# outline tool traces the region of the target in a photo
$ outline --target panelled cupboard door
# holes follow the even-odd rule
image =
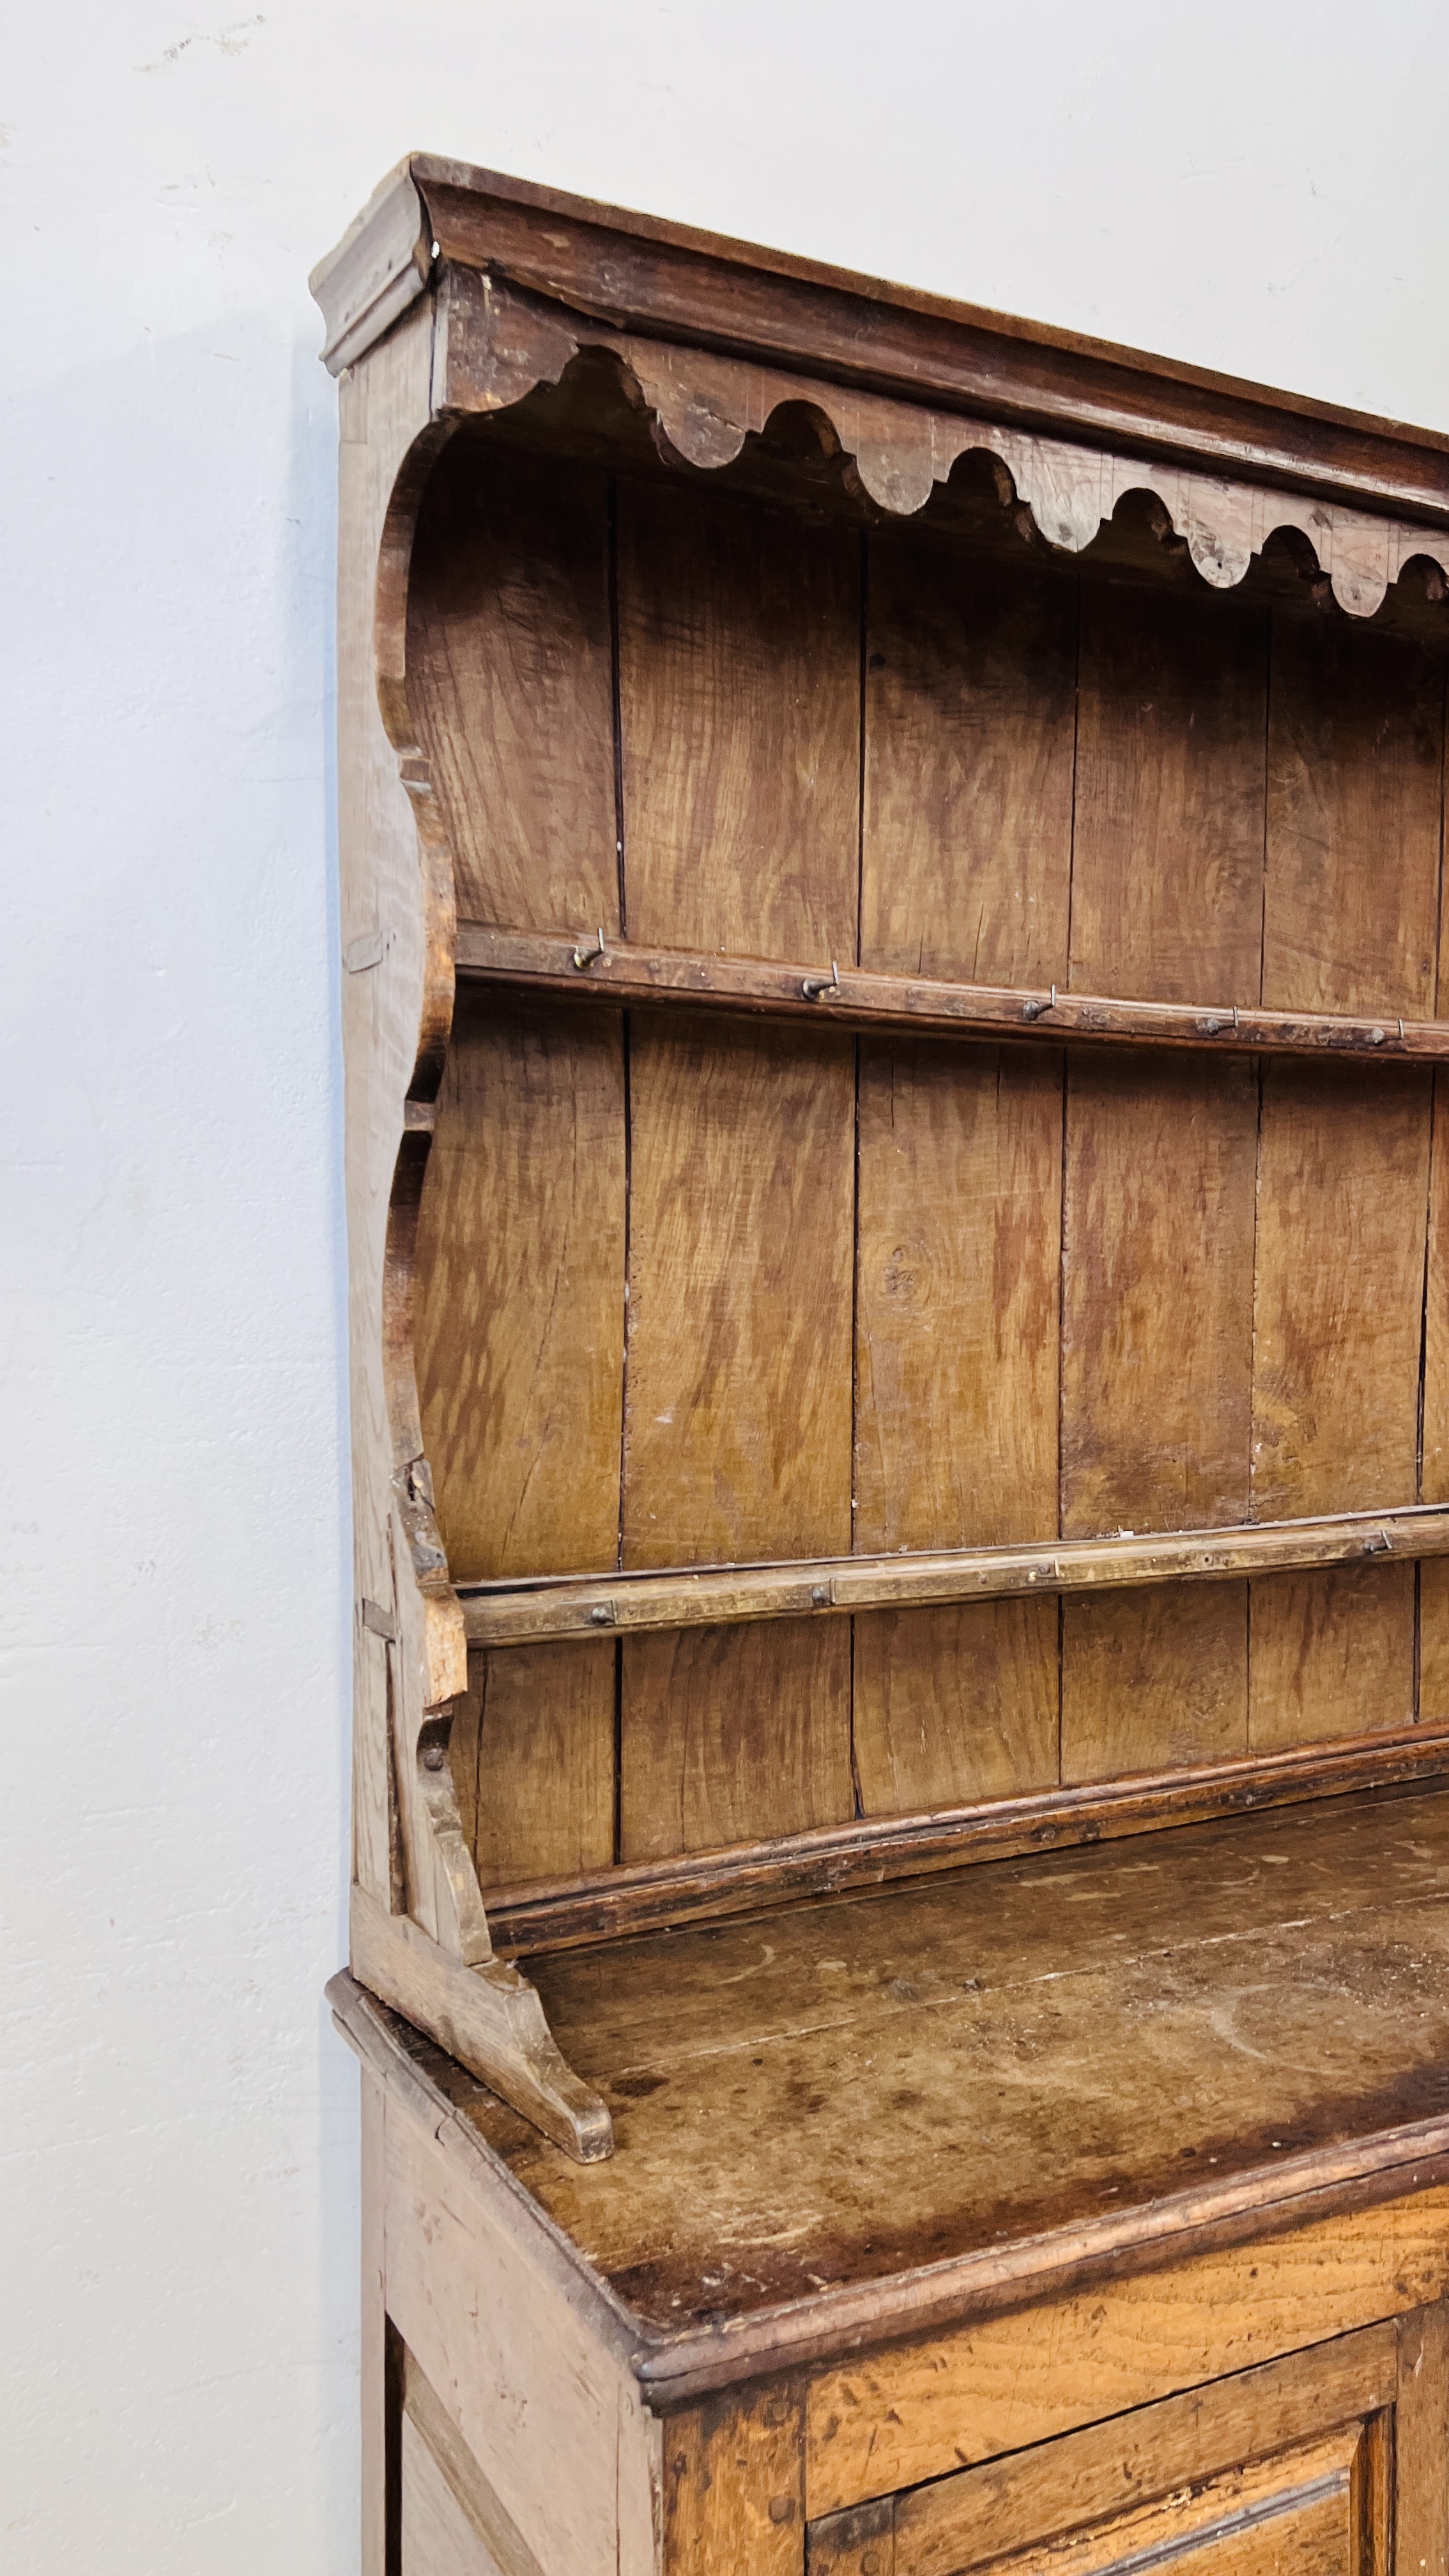
[[[808,2576],[1037,2576],[1099,2576],[1171,2564],[1185,2576],[1420,2576],[1444,2576],[1449,2485],[1445,2432],[1449,2385],[1444,2310],[1420,2310],[897,2495],[814,2520],[807,2531]]]

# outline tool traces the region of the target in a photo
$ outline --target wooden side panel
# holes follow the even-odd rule
[[[1247,1063],[1079,1056],[1069,1060],[1063,1229],[1062,1535],[1077,1537],[1129,1529],[1198,1527],[1247,1517],[1256,1088]],[[1245,1588],[1229,1584],[1166,1587],[1062,1603],[1062,1778],[1070,1783],[1236,1755],[1245,1750],[1248,1676]]]
[[[409,697],[444,812],[455,860],[459,917],[521,928],[619,929],[605,477],[591,466],[492,450],[485,459],[459,442],[437,472],[420,516],[410,594]]]
[[[1050,1533],[1056,1521],[1062,1059],[1016,1050],[869,1041],[861,1046],[859,1105],[859,1235],[855,1548],[866,1552],[998,1543]]]
[[[617,1562],[624,1297],[625,1183],[624,1073],[619,1013],[604,1009],[553,1013],[542,1005],[478,996],[460,1001],[425,1182],[419,1226],[416,1349],[425,1444],[434,1474],[439,1519],[454,1580],[608,1567]]]
[[[1449,2564],[1449,2311],[1442,2302],[1405,2315],[1398,2327],[1398,2388],[1394,2450],[1394,2520],[1395,2576],[1429,2576]]]
[[[1084,587],[1071,923],[1071,984],[1078,990],[1166,1001],[1257,1002],[1261,955],[1268,629],[1263,612],[1201,595]]]
[[[405,2417],[402,2430],[401,2576],[511,2576],[459,2501],[411,2416]]]
[[[1050,1787],[1058,1780],[1059,1624],[1056,1599],[1021,1599],[912,1611],[859,1613],[854,1620],[854,1746],[861,1812],[868,1816],[964,1805]]]
[[[1262,1000],[1269,1008],[1431,1017],[1434,1005],[1440,866],[1444,675],[1414,644],[1335,616],[1320,623],[1281,618],[1274,622]]]
[[[887,531],[870,539],[867,620],[865,803],[861,896],[861,964],[874,970],[998,984],[1066,982],[1076,662],[1077,585],[1059,571],[1023,563],[989,568],[940,543]]]
[[[625,1565],[728,1562],[850,1550],[851,1335],[854,1126],[854,1041],[838,1031],[766,1031],[663,1014],[634,1026],[631,1054],[632,1179],[623,1537]]]
[[[627,927],[637,942],[794,959],[853,958],[856,949],[859,851],[859,538],[839,525],[811,525],[691,484],[621,485],[618,500],[619,681]]]
[[[455,1713],[449,1750],[463,1827],[483,1889],[607,1867],[614,1858],[616,1644],[603,1639],[469,1654],[469,1690]]]
[[[1431,1077],[1415,1070],[1331,1068],[1284,1063],[1264,1066],[1254,1336],[1253,1516],[1262,1520],[1410,1502],[1416,1494],[1420,1350],[1428,1195]],[[1367,1566],[1265,1578],[1252,1586],[1251,1741],[1254,1750],[1411,1723],[1414,1709],[1414,1568]]]
[[[853,1814],[850,1745],[850,1622],[832,1618],[663,1633],[624,1639],[622,1646],[620,1858],[634,1862],[842,1822]]]
[[[1026,2446],[1438,2300],[1449,2277],[1449,2196],[1437,2191],[1296,2230],[1289,2235],[1205,2254],[1186,2264],[1099,2285],[1088,2292],[827,2369],[812,2382],[807,2400],[806,2483],[811,2519]]]
[[[390,2099],[387,2118],[387,2276],[389,2312],[409,2352],[511,2526],[549,2576],[643,2576],[654,2564],[647,2485],[657,2466],[658,2427],[642,2424],[632,2377],[541,2265],[534,2262],[426,2123]]]

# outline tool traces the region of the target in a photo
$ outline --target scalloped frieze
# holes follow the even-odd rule
[[[1240,483],[839,386],[713,351],[645,338],[521,293],[480,272],[452,269],[443,290],[435,399],[441,408],[470,413],[509,408],[542,383],[554,383],[583,348],[608,350],[620,365],[627,388],[650,415],[657,445],[674,461],[709,472],[730,464],[783,404],[808,406],[873,503],[896,516],[917,514],[963,454],[982,452],[1001,469],[1003,501],[1023,504],[1047,544],[1071,554],[1087,548],[1127,493],[1155,496],[1202,578],[1217,589],[1233,588],[1275,531],[1293,529],[1305,539],[1340,608],[1354,617],[1371,617],[1410,558],[1427,558],[1449,576],[1449,531],[1371,514],[1307,495]]]

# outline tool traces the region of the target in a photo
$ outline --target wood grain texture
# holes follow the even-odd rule
[[[634,1032],[631,1054],[632,1180],[623,1537],[624,1565],[749,1561],[789,1552],[850,1547],[851,1335],[854,1120],[854,1042],[839,1033],[756,1032],[721,1022],[660,1019]]]
[[[1268,622],[1263,612],[1192,595],[1096,586],[1083,589],[1072,889],[1070,974],[1073,987],[1168,1002],[1210,997],[1221,1003],[1251,1004],[1259,998],[1262,918]]]
[[[1420,1346],[1423,1310],[1432,1076],[1405,1068],[1374,1087],[1349,1070],[1275,1065],[1263,1069],[1254,1343],[1253,1508],[1259,1518],[1333,1508],[1350,1492],[1360,1507],[1403,1500],[1416,1493]],[[1402,1725],[1415,1714],[1415,1590],[1409,1568],[1349,1567],[1253,1582],[1250,1738],[1254,1750]]]
[[[1449,2268],[1443,2193],[1199,2258],[1172,2270],[1107,2284],[1090,2294],[965,2329],[822,2375],[811,2384],[807,2414],[807,2493],[812,2517],[1055,2437],[1094,2417],[1104,2417],[1405,2311],[1441,2296]]]
[[[797,2390],[728,2393],[693,2412],[672,2419],[665,2433],[664,2566],[667,2576],[725,2576],[725,2571],[749,2569],[751,2576],[804,2576],[805,2546],[803,2403]]]
[[[1399,2390],[1400,2328],[1386,2322],[1062,2437],[1058,2441],[929,2484],[897,2498],[892,2515],[897,2576],[946,2576],[1121,2516],[1178,2490],[1198,2487],[1211,2473],[1298,2452],[1322,2433],[1351,2425],[1395,2405]],[[1292,2456],[1278,2463],[1285,2487],[1301,2483]]]
[[[1053,1784],[1058,1776],[1058,1613],[1055,1601],[1024,1600],[902,1612],[865,1612],[854,1618],[853,1742],[862,1813],[867,1816],[905,1813],[1016,1795]]]
[[[607,1640],[528,1647],[508,1655],[475,1650],[469,1657],[469,1691],[455,1711],[449,1749],[464,1830],[483,1888],[607,1867],[614,1858],[616,1645]]]
[[[619,929],[605,476],[593,466],[457,443],[433,478],[419,521],[409,601],[409,696],[454,855],[460,917],[520,928]]]
[[[1075,1057],[1069,1062],[1063,1222],[1062,1429],[1062,1532],[1070,1537],[1127,1529],[1196,1527],[1246,1518],[1250,1413],[1256,1092],[1248,1066],[1204,1061],[1151,1062],[1127,1056]]]
[[[948,545],[885,532],[870,541],[867,620],[865,795],[861,896],[861,964],[879,971],[1005,984],[1066,984],[1076,663],[1076,585],[1058,571],[1023,563],[989,568]]]
[[[697,1629],[624,1641],[621,1652],[620,1857],[624,1862],[657,1858],[840,1822],[853,1814],[850,1743],[850,1634],[844,1621]]]
[[[1062,1061],[975,1047],[864,1041],[859,1081],[859,1254],[856,1335],[856,1548],[866,1551],[999,1543],[1051,1531],[1056,1520]]]
[[[859,539],[848,528],[808,524],[687,485],[620,485],[618,555],[619,678],[627,917],[631,938],[769,957],[855,958],[859,824]]]
[[[1436,1074],[1425,1290],[1420,1492],[1428,1500],[1449,1499],[1449,1087]],[[1418,1711],[1422,1720],[1432,1721],[1449,1708],[1449,1577],[1428,1559],[1419,1568],[1419,1646]]]
[[[403,2428],[404,2576],[409,2512],[408,2484],[410,2470],[416,2473],[422,2493],[412,2499],[412,2510],[422,2528],[418,2553],[420,2576],[435,2576],[428,2543],[439,2550],[438,2576],[453,2576],[454,2560],[445,2554],[451,2548],[457,2552],[457,2576],[514,2576],[544,2576],[539,2563],[460,2434],[456,2423],[410,2355],[403,2353],[405,2413]]]
[[[1167,1583],[1152,1591],[1132,1591],[1095,1598],[1068,1597],[1062,1601],[1061,1778],[1067,1784],[1106,1780],[1143,1771],[1231,1760],[1248,1750],[1248,1587],[1239,1581],[1206,1586]]]
[[[1248,1504],[1256,1086],[1247,1063],[1154,1062],[1126,1055],[1069,1059],[1064,1183],[1061,1396],[1061,1527],[1067,1537],[1115,1529],[1178,1528],[1242,1520]],[[1245,1587],[1229,1582],[1198,1591],[1179,1585],[1062,1605],[1061,1777],[1069,1783],[1235,1756],[1246,1748],[1247,1638]]]
[[[617,1559],[623,1352],[625,1208],[624,1076],[619,1014],[608,1010],[558,1017],[546,1005],[486,1002],[459,1009],[425,1182],[419,1228],[416,1339],[421,1413],[451,1574],[456,1581],[613,1565]]]
[[[1410,2312],[1400,2320],[1398,2331],[1398,2386],[1395,2418],[1393,2510],[1396,2576],[1430,2576],[1449,2561],[1449,2309],[1442,2302]]]
[[[1359,2501],[1368,2436],[1355,2426],[1304,2445],[1280,2459],[1231,2470],[1114,2518],[1100,2527],[1064,2534],[1052,2551],[1052,2564],[1067,2576],[1103,2576],[1122,2565],[1170,2563],[1186,2576],[1388,2576],[1387,2551],[1364,2548]],[[985,2563],[1023,2576],[1036,2559],[1030,2551]]]
[[[401,2576],[514,2576],[493,2551],[461,2503],[411,2416],[405,2418],[402,2430]]]
[[[1313,622],[1278,618],[1274,629],[1262,1000],[1271,1008],[1367,1011],[1424,1019],[1434,1008],[1439,892],[1444,725],[1442,668],[1404,639],[1355,630],[1336,618]]]

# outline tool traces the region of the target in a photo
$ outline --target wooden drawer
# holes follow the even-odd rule
[[[1065,2576],[1173,2565],[1185,2576],[1259,2576],[1299,2569],[1307,2576],[1436,2576],[1446,2564],[1446,2403],[1449,2399],[1449,2317],[1436,2304],[981,2465],[811,2522],[807,2536],[808,2576],[965,2576],[965,2571],[1049,2569]]]

